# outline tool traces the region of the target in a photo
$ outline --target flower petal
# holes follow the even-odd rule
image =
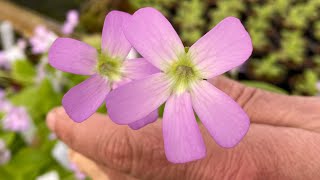
[[[127,13],[118,11],[112,11],[107,14],[107,15],[104,22],[104,25],[102,33],[102,43],[101,45],[102,51],[106,53],[113,58],[119,58],[123,60],[125,59],[132,47],[131,45],[126,38],[123,33],[123,24],[127,21],[128,21],[131,15]]]
[[[152,74],[154,74],[160,72],[160,71],[146,60],[143,58],[137,58],[135,59],[130,59],[125,61],[123,67],[124,65],[124,72],[125,76],[131,79],[140,79]]]
[[[229,17],[222,20],[219,24],[206,34],[200,39],[189,49],[189,53],[191,57],[195,62],[202,73],[203,73],[204,77],[208,79],[221,74],[232,69],[233,68],[238,66],[245,62],[250,56],[252,52],[252,44],[250,36],[241,23],[239,19],[233,17]]]
[[[50,65],[60,70],[76,74],[86,75],[90,75],[94,74],[95,68],[97,61],[97,51],[92,47],[80,41],[69,38],[58,38],[53,44],[50,48],[48,58],[49,56],[49,61]]]
[[[125,25],[124,32],[127,38],[131,43],[136,50],[145,58],[156,67],[164,71],[170,63],[178,59],[178,56],[184,53],[184,47],[179,37],[170,23],[160,12],[155,9],[151,8],[142,8],[135,12],[131,19]]]
[[[205,156],[206,152],[205,146],[197,123],[194,114],[192,107],[191,98],[189,93],[183,93],[185,94],[171,96],[166,103],[164,112],[163,121],[163,127],[164,145],[165,151],[167,158],[170,162],[177,163],[183,163],[203,158]]]
[[[201,81],[198,85],[194,86],[192,93],[192,103],[194,109],[201,121],[208,130],[211,135],[220,146],[228,148],[232,147],[239,143],[241,139],[245,136],[249,128],[250,123],[249,119],[247,115],[243,110],[235,101],[225,94],[206,81]]]
[[[158,109],[156,109],[147,116],[139,120],[129,124],[129,127],[135,130],[137,130],[151,123],[155,122],[158,118]]]
[[[112,91],[107,97],[106,101],[106,105],[108,110],[108,114],[113,121],[118,124],[129,124],[145,117],[157,108],[166,101],[170,94],[170,90],[169,86],[171,81],[162,73],[158,73],[149,76],[145,78],[131,82],[120,87]]]
[[[98,75],[94,75],[89,78],[83,82],[77,85],[68,91],[64,96],[62,102],[64,108],[65,108],[66,112],[70,117],[72,119],[77,122],[81,122],[85,120],[93,114],[99,107],[102,104],[110,90],[110,87],[107,80]]]

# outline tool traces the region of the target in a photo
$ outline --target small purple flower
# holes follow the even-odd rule
[[[106,102],[110,118],[117,124],[130,124],[136,119],[142,118],[165,103],[165,107],[162,124],[163,130],[165,153],[168,160],[174,163],[182,163],[199,159],[205,157],[206,149],[195,117],[194,111],[213,138],[221,146],[226,148],[235,147],[248,131],[250,122],[248,116],[234,100],[208,82],[207,80],[223,73],[244,63],[250,56],[252,52],[252,43],[249,35],[239,20],[233,17],[226,18],[189,48],[185,49],[179,37],[167,19],[158,11],[152,8],[143,8],[135,12],[124,26],[124,33],[127,39],[142,56],[162,72],[131,82],[118,88],[110,93]]]
[[[9,149],[7,149],[6,145],[4,141],[5,140],[0,139],[0,166],[5,164],[9,161],[11,157],[11,153]]]
[[[4,68],[8,69],[9,65],[8,61],[6,57],[6,55],[4,51],[0,51],[0,67],[4,67]]]
[[[78,11],[74,10],[69,10],[67,14],[67,18],[62,28],[62,33],[66,35],[69,35],[73,33],[76,26],[78,25],[79,21],[79,15]]]
[[[37,26],[34,31],[34,35],[30,38],[30,43],[32,47],[32,53],[37,54],[39,54],[46,53],[52,44],[56,39],[57,37],[54,33],[49,30],[44,26],[40,25],[41,26]]]
[[[86,177],[86,175],[80,171],[80,170],[76,164],[72,162],[70,164],[70,168],[74,173],[76,179],[79,180],[84,180]]]
[[[6,95],[4,90],[0,89],[0,112],[4,113],[8,113],[12,108],[13,107],[11,103],[6,99]]]
[[[151,74],[158,72],[158,70],[144,59],[143,58],[139,58],[127,60],[126,58],[132,48],[132,47],[123,34],[122,27],[123,23],[129,19],[131,15],[118,11],[112,11],[106,16],[102,33],[101,52],[82,42],[68,38],[59,38],[54,42],[49,51],[49,62],[53,67],[66,72],[83,75],[88,75],[92,76],[85,81],[74,87],[65,94],[62,101],[63,106],[70,117],[77,122],[82,122],[92,115],[105,100],[108,101],[108,95],[111,90],[116,87],[123,84],[124,81],[128,82],[136,79],[140,79]],[[157,110],[155,110],[138,119],[134,119],[129,125],[132,129],[137,129],[157,119],[158,114]]]
[[[27,111],[24,107],[14,107],[10,109],[10,110],[5,116],[2,123],[3,123],[3,128],[6,130],[8,130],[16,132],[22,132],[28,130],[28,129],[30,126],[30,122],[31,120],[29,115]]]

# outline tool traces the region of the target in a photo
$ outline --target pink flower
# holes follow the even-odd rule
[[[41,25],[39,26],[37,26],[34,31],[34,35],[30,38],[30,43],[32,47],[32,53],[37,54],[46,53],[54,41],[56,40],[57,36],[52,32],[45,27]]]
[[[49,63],[54,67],[63,71],[83,75],[88,75],[92,76],[85,81],[74,87],[65,94],[63,98],[62,103],[68,115],[76,122],[81,122],[85,120],[94,113],[97,109],[105,100],[108,101],[108,95],[114,85],[118,86],[122,84],[123,81],[129,81],[142,78],[148,75],[158,72],[156,68],[150,64],[145,59],[141,58],[126,60],[128,54],[132,47],[125,37],[122,30],[122,26],[125,21],[130,18],[129,14],[117,11],[112,11],[106,16],[102,34],[101,52],[97,52],[97,50],[90,46],[82,42],[68,38],[58,38],[49,50]],[[156,110],[138,119],[133,119],[129,126],[136,129],[156,120],[158,115]]]
[[[205,146],[195,117],[194,111],[213,138],[221,146],[227,148],[235,146],[244,136],[248,130],[250,122],[248,116],[235,101],[211,84],[207,80],[238,66],[247,60],[252,52],[252,43],[249,35],[239,20],[233,17],[226,18],[189,48],[185,49],[180,39],[170,23],[161,13],[152,8],[142,8],[136,12],[124,26],[124,32],[126,37],[136,50],[147,60],[162,72],[131,82],[118,88],[110,93],[106,102],[109,116],[117,124],[129,124],[134,120],[145,116],[165,103],[163,119],[163,132],[166,158],[173,163],[181,163],[199,159],[204,157],[206,153]]]
[[[6,164],[11,158],[11,151],[7,148],[4,140],[2,139],[0,139],[0,166]]]
[[[79,21],[79,15],[78,11],[74,10],[69,10],[67,14],[67,18],[64,24],[63,25],[62,29],[62,33],[66,35],[72,34],[76,26],[78,25]]]
[[[3,127],[4,129],[16,132],[22,132],[28,130],[30,126],[31,119],[28,113],[24,107],[12,107],[8,113],[5,116],[3,120]]]

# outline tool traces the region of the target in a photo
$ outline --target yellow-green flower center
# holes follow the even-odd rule
[[[182,93],[189,90],[194,83],[202,79],[202,77],[199,71],[191,60],[190,56],[186,53],[182,55],[181,55],[178,60],[171,64],[166,73],[173,82],[172,89],[174,93]]]
[[[109,56],[103,53],[100,53],[98,58],[97,71],[100,75],[108,78],[108,80],[113,81],[117,81],[121,79],[122,75],[122,60],[121,60],[117,58],[112,58]]]

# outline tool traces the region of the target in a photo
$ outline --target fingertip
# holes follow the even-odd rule
[[[56,107],[47,114],[46,121],[47,126],[50,130],[54,132],[55,131],[56,121],[57,120],[59,115],[65,114],[65,111],[63,107]]]

